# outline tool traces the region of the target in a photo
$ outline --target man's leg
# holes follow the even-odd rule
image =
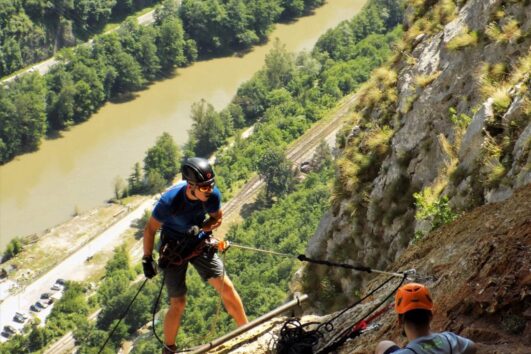
[[[186,296],[179,296],[181,297],[170,298],[170,306],[166,314],[164,322],[164,340],[166,345],[174,345],[176,336],[179,328],[182,315],[184,312],[186,301]]]
[[[230,279],[226,276],[219,276],[221,277],[211,278],[208,281],[217,291],[221,296],[225,307],[227,311],[233,318],[238,326],[241,326],[248,323],[247,317],[241,299],[234,286]]]

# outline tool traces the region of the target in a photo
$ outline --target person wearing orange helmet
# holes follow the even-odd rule
[[[447,332],[435,333],[430,331],[430,325],[432,318],[433,302],[428,288],[421,284],[413,283],[409,283],[399,288],[395,296],[395,311],[398,315],[399,324],[403,327],[403,332],[407,337],[409,342],[404,348],[400,348],[395,342],[387,340],[382,341],[376,346],[375,354],[470,354],[476,353],[477,349],[475,343],[469,339],[463,337],[451,332]]]

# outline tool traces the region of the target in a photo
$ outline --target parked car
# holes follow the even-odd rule
[[[10,338],[13,334],[5,331],[2,331],[1,335],[6,338]]]
[[[61,289],[61,287],[59,285],[55,284],[51,287],[51,290],[56,291],[62,290]]]
[[[17,332],[17,330],[13,327],[9,325],[6,325],[6,327],[5,325],[3,329],[5,333],[6,332],[13,334],[16,334]]]
[[[48,292],[44,293],[41,294],[41,299],[49,299],[52,295],[52,293]]]
[[[42,301],[38,301],[34,304],[37,306],[43,309],[47,308],[49,306],[46,302]]]
[[[62,285],[66,284],[65,283],[65,280],[61,278],[60,278],[56,280],[56,283]]]
[[[36,312],[40,312],[41,310],[42,309],[38,307],[34,304],[30,306],[30,310]]]
[[[25,314],[17,312],[14,317],[13,319],[15,322],[24,323],[27,319],[28,318]]]

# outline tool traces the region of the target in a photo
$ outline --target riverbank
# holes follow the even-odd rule
[[[0,272],[3,276],[0,280],[0,302],[8,296],[17,292],[47,272],[63,260],[72,254],[120,220],[131,211],[150,198],[149,196],[133,196],[116,203],[109,203],[78,215],[65,222],[38,234],[33,234],[24,238],[22,242],[24,246],[23,250],[13,258],[0,265]]]
[[[265,57],[273,45],[273,41],[255,48],[241,57],[218,58],[199,62],[187,68],[179,69],[177,75],[152,85],[147,89],[138,93],[135,99],[126,103],[107,103],[88,121],[61,133],[61,138],[43,141],[38,152],[26,154],[7,164],[0,167],[0,225],[0,250],[14,237],[37,232],[68,219],[75,207],[81,211],[90,210],[112,196],[116,177],[128,178],[134,164],[142,159],[146,151],[164,131],[170,133],[178,145],[183,145],[188,139],[188,130],[193,124],[190,114],[192,104],[204,99],[219,110],[226,106],[234,96],[241,83],[250,79],[263,65]],[[304,17],[292,23],[276,25],[269,38],[277,38],[292,52],[311,49],[316,41],[327,29],[335,27],[342,20],[350,18],[361,9],[365,1],[338,0],[324,5],[315,11],[313,15]],[[26,216],[32,215],[32,221],[27,223]]]

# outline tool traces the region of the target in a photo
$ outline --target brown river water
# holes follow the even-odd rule
[[[219,110],[226,106],[234,95],[239,85],[248,80],[263,66],[265,56],[271,49],[274,38],[278,38],[290,51],[297,52],[311,49],[321,34],[344,20],[352,18],[363,6],[366,0],[329,0],[326,4],[318,9],[311,15],[289,24],[277,24],[267,44],[256,47],[244,56],[220,58],[198,62],[190,67],[178,70],[173,78],[155,83],[145,90],[136,94],[136,99],[123,103],[109,103],[104,106],[85,123],[73,127],[59,138],[42,142],[39,151],[21,156],[0,168],[0,253],[12,238],[43,231],[68,219],[77,211],[82,212],[100,205],[113,196],[114,182],[118,175],[127,180],[135,163],[143,160],[145,152],[165,130],[169,132],[180,146],[187,141],[187,131],[191,128],[190,110],[192,103],[204,99],[211,103]]]

